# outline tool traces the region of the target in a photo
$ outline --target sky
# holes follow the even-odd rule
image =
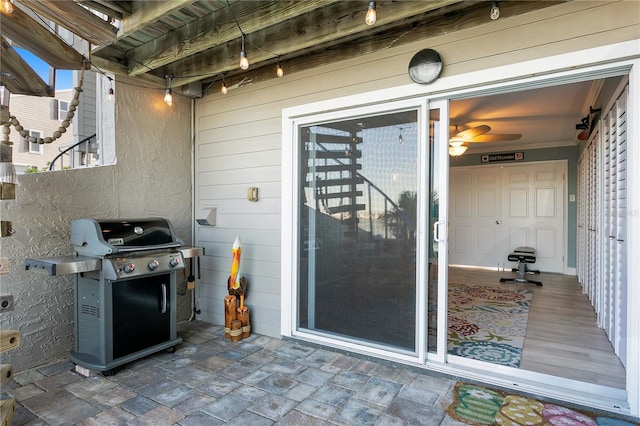
[[[30,52],[26,50],[16,47],[16,50],[19,54],[44,81],[48,83],[49,81],[49,65],[45,62]],[[72,70],[56,70],[56,85],[55,89],[60,90],[68,89],[73,87],[72,74]]]

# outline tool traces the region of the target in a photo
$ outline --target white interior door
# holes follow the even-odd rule
[[[565,162],[539,162],[507,167],[503,168],[503,200],[502,228],[507,250],[511,251],[517,247],[525,246],[532,247],[536,250],[536,263],[529,268],[548,272],[563,273],[565,264],[564,241],[564,166]]]
[[[565,161],[452,168],[450,172],[450,234],[449,260],[451,264],[485,267],[504,267],[508,269],[517,265],[507,262],[507,256],[515,247],[528,246],[536,249],[537,257],[535,268],[546,272],[564,273],[565,267],[565,202]]]
[[[469,265],[485,267],[498,267],[503,259],[502,241],[503,237],[500,228],[501,206],[501,169],[497,167],[464,167],[450,169],[450,217],[449,263],[457,265]]]

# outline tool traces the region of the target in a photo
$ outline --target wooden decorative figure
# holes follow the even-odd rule
[[[249,337],[250,332],[249,309],[244,304],[245,295],[247,287],[247,282],[245,278],[240,276],[240,260],[242,251],[242,247],[239,235],[235,240],[232,249],[232,259],[231,274],[228,280],[228,294],[239,298],[240,304],[236,311],[236,315],[234,318],[240,320],[241,326],[241,338],[245,338]]]

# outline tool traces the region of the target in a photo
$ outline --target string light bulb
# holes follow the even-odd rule
[[[375,24],[377,19],[376,2],[374,1],[370,1],[369,4],[365,19],[366,24],[371,26]]]
[[[108,77],[110,84],[110,86],[108,92],[108,99],[109,101],[113,101],[114,95],[114,91],[113,87],[112,78],[110,77]]]
[[[239,65],[242,70],[247,70],[249,67],[249,63],[245,49],[245,36],[246,35],[242,34],[242,46],[240,54],[240,61]]]
[[[278,57],[276,72],[277,77],[283,77],[284,73],[284,72],[280,64],[280,61]]]
[[[228,91],[228,90],[225,83],[225,78],[223,74],[222,78],[221,93],[224,95],[226,95]]]
[[[14,8],[12,3],[11,0],[2,0],[2,12],[6,14],[11,14],[14,12]]]
[[[493,20],[497,20],[500,16],[500,12],[497,1],[493,1],[491,5],[490,14],[490,19]]]
[[[171,85],[173,77],[173,76],[169,75],[167,77],[166,75],[167,81],[167,87],[165,92],[164,101],[168,106],[172,106],[173,105],[173,101]]]

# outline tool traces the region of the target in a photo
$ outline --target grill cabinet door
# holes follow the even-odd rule
[[[170,340],[170,307],[173,302],[170,291],[170,282],[171,274],[163,274],[122,281],[113,282],[112,289],[113,313],[113,358],[116,359]]]

